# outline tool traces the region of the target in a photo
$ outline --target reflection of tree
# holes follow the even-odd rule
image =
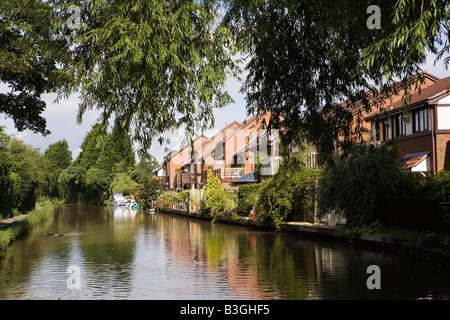
[[[81,243],[82,253],[87,272],[88,282],[87,286],[96,288],[100,287],[109,288],[120,288],[127,292],[131,291],[132,265],[134,258],[135,244],[134,239],[135,225],[133,220],[115,221],[112,218],[112,213],[105,214],[102,210],[111,210],[111,207],[96,207],[102,211],[100,214],[81,212],[78,218],[83,221]],[[82,206],[86,208],[90,206]]]
[[[274,235],[266,235],[258,238],[258,244],[255,253],[255,257],[258,268],[258,279],[261,286],[269,288],[269,290],[277,293],[279,299],[306,299],[311,298],[310,293],[314,291],[317,275],[315,260],[314,247],[307,243],[301,243],[295,246],[295,250],[289,245],[284,236],[280,234]],[[301,269],[301,273],[297,272]]]

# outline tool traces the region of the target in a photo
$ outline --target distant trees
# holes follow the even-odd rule
[[[26,145],[23,141],[16,138],[13,139],[4,133],[4,128],[0,126],[0,216],[5,217],[9,217],[14,215],[34,208],[37,197],[42,193],[42,189],[45,184],[44,173],[42,169],[42,157],[38,150]]]
[[[135,164],[135,158],[130,136],[115,129],[110,133],[105,131],[103,127],[99,124],[95,124],[86,135],[81,145],[81,152],[75,160],[64,172],[59,182],[60,185],[64,186],[67,202],[76,202],[80,201],[88,203],[98,204],[103,202],[108,199],[112,191],[126,193],[130,192],[129,188],[133,189],[137,189],[137,184],[131,177]]]
[[[95,204],[102,204],[109,199],[112,193],[119,192],[128,195],[134,195],[143,194],[143,199],[150,203],[159,189],[159,180],[155,177],[154,170],[159,164],[154,159],[140,162],[136,166],[133,147],[129,135],[123,135],[115,130],[105,133],[100,125],[94,125],[86,135],[81,147],[81,151],[77,158],[72,161],[72,155],[67,140],[58,141],[48,146],[44,153],[27,145],[19,139],[10,137],[4,132],[4,128],[0,126],[0,215],[5,218],[34,208],[36,200],[39,196],[62,199],[69,203],[80,202]]]
[[[69,151],[69,146],[66,140],[62,140],[57,142],[50,145],[44,153],[43,158],[45,168],[47,184],[45,187],[45,194],[49,196],[49,197],[62,198],[64,197],[64,189],[60,185],[58,181],[61,174],[62,170],[68,168],[72,161],[72,154],[70,150]]]

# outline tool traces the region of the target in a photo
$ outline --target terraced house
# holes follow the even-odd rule
[[[441,169],[450,169],[450,77],[441,79],[424,71],[425,83],[421,85],[421,90],[413,93],[406,109],[403,106],[401,95],[395,96],[384,103],[382,109],[365,116],[365,125],[370,131],[372,141],[385,141],[393,139],[397,140],[400,156],[404,159],[409,170],[425,175],[434,174]]]
[[[197,136],[190,144],[170,155],[156,171],[161,184],[165,188],[177,188],[186,189],[200,186],[206,182],[207,176],[211,170],[220,179],[225,187],[232,185],[238,179],[253,173],[259,157],[263,165],[260,171],[260,175],[272,175],[277,169],[279,162],[277,132],[268,132],[262,128],[262,122],[270,117],[270,113],[260,117],[254,116],[242,123],[233,121],[210,138],[204,135]]]

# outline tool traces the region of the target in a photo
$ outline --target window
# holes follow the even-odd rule
[[[417,132],[430,130],[429,129],[429,124],[428,126],[429,120],[429,116],[428,109],[421,109],[413,112],[413,132]]]
[[[389,140],[388,133],[389,124],[387,120],[378,120],[380,121],[376,121],[372,122],[372,140],[377,141],[385,141]]]
[[[388,130],[389,126],[388,121],[383,121],[382,127],[383,133],[383,140],[386,141],[389,139],[388,134]]]
[[[394,118],[394,122],[393,133],[394,137],[395,137],[407,134],[406,133],[406,123],[403,115],[396,115]]]

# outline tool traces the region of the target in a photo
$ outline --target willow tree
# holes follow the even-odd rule
[[[235,51],[229,30],[220,23],[220,7],[213,1],[140,0],[136,1],[127,0],[115,1],[88,0],[80,3],[77,11],[81,21],[78,29],[69,30],[66,34],[73,45],[72,52],[73,60],[65,66],[73,81],[59,91],[62,96],[79,90],[81,101],[77,119],[81,122],[86,111],[92,109],[101,110],[100,122],[105,126],[113,125],[125,131],[131,130],[133,139],[140,145],[140,151],[145,151],[156,137],[163,142],[161,134],[169,130],[185,128],[189,136],[196,130],[206,129],[214,125],[213,109],[222,107],[233,101],[224,88],[228,75],[237,73],[236,62],[231,58]],[[61,8],[65,8],[74,1],[68,1]]]
[[[298,137],[307,138],[328,153],[332,151],[336,142],[341,142],[344,150],[365,133],[361,123],[363,113],[377,108],[383,100],[394,94],[403,94],[405,103],[410,92],[420,85],[421,77],[414,77],[421,71],[420,66],[425,60],[428,52],[438,53],[441,58],[448,50],[448,33],[449,1],[439,0],[407,1],[403,0],[380,1],[288,0],[284,1],[268,0],[264,1],[256,0],[239,1],[231,0],[227,2],[226,24],[236,36],[242,50],[248,53],[247,75],[242,90],[246,95],[248,111],[252,113],[270,111],[272,115],[267,128],[283,128],[281,138],[289,142]],[[377,101],[369,99],[377,92],[381,92]],[[359,100],[361,108],[353,108]],[[354,111],[358,116],[355,124],[353,114]],[[372,18],[379,21],[372,23]],[[399,85],[392,85],[399,81]]]

